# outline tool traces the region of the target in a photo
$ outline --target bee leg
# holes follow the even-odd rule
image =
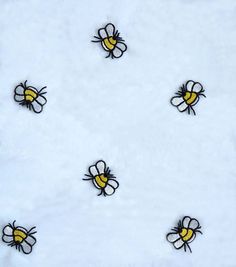
[[[192,252],[192,251],[188,243],[186,243],[187,246],[190,252],[191,254]]]
[[[103,192],[103,190],[101,190],[101,192],[96,196],[100,196]]]
[[[194,115],[196,115],[196,113],[192,107],[191,105],[190,107]]]
[[[190,113],[190,107],[189,105],[187,109],[188,113],[189,115]]]
[[[106,58],[110,57],[111,53],[109,51],[109,53],[106,57]]]

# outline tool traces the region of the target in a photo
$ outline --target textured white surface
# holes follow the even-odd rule
[[[136,1],[54,0],[47,1],[33,0],[2,0],[0,22],[0,162],[1,166],[0,227],[16,219],[20,225],[27,227],[37,226],[37,242],[31,255],[25,256],[1,242],[0,265],[6,267],[95,267],[188,267],[236,267],[235,240],[236,201],[235,162],[236,158],[235,91],[236,44],[235,27],[236,3],[232,0],[199,1],[181,0]],[[191,245],[193,254],[175,250],[165,239],[165,235],[184,214],[198,218],[202,226],[203,236],[199,235]],[[102,158],[107,162],[120,183],[120,187],[112,197],[97,197],[97,190],[88,182],[81,181],[89,165]],[[181,114],[168,101],[188,78],[203,83],[207,99],[202,98],[196,107],[197,117]],[[106,53],[96,44],[90,42],[97,29],[109,22],[114,23],[128,46],[128,51],[118,60],[105,59]],[[46,85],[48,102],[42,114],[37,115],[13,102],[13,87],[26,79],[32,85],[40,88]]]

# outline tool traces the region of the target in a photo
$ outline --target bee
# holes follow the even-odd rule
[[[90,166],[88,170],[90,174],[86,174],[84,175],[90,178],[85,178],[82,180],[92,180],[93,183],[95,187],[101,190],[99,194],[97,195],[99,196],[103,194],[105,196],[109,196],[114,194],[116,189],[119,187],[119,183],[113,178],[117,178],[112,174],[111,174],[110,170],[107,166],[106,168],[106,163],[102,160],[100,160],[95,163],[95,165]]]
[[[185,253],[187,247],[191,253],[192,251],[189,245],[195,238],[197,233],[203,233],[198,229],[202,229],[197,219],[189,217],[190,216],[185,216],[183,219],[179,221],[178,226],[173,228],[172,230],[173,232],[168,233],[166,237],[168,241],[172,243],[176,249],[181,249],[183,246]]]
[[[96,42],[100,43],[104,50],[108,52],[108,54],[106,57],[106,58],[111,57],[112,59],[115,58],[120,58],[127,49],[127,45],[125,44],[123,39],[119,36],[120,34],[115,28],[115,26],[111,23],[108,24],[104,27],[106,28],[100,28],[98,31],[98,36],[95,36],[93,37],[97,39],[92,41],[92,42]]]
[[[8,243],[8,246],[14,247],[25,254],[29,254],[32,252],[32,248],[36,242],[36,238],[33,235],[37,232],[33,230],[37,227],[33,227],[29,230],[26,229],[20,226],[15,226],[15,220],[11,225],[10,223],[4,227],[2,232],[3,234],[2,238],[3,242]]]
[[[170,101],[172,105],[177,107],[177,109],[181,112],[188,111],[188,114],[192,113],[191,112],[191,110],[195,116],[196,114],[193,108],[198,102],[200,98],[200,96],[207,97],[202,93],[204,92],[203,87],[199,82],[195,82],[191,80],[188,80],[186,84],[182,86],[178,92],[175,94],[178,96],[172,97]]]
[[[31,110],[31,109],[36,113],[41,113],[43,109],[43,107],[47,102],[47,101],[44,95],[47,93],[43,91],[46,87],[46,86],[38,90],[35,87],[27,85],[27,80],[23,83],[19,83],[21,84],[17,85],[14,91],[14,99],[17,103],[18,101],[20,105],[25,106],[29,109]]]

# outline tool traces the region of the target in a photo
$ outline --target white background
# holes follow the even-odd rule
[[[103,0],[48,0],[0,0],[0,155],[1,180],[0,185],[0,228],[16,219],[18,224],[27,227],[37,226],[37,241],[32,254],[27,256],[0,242],[0,266],[7,267],[152,267],[235,267],[236,203],[235,161],[236,157],[236,104],[236,80],[235,76],[236,58],[236,4],[234,0],[198,0],[119,1]],[[191,245],[193,253],[175,250],[164,237],[183,215],[189,215],[198,219],[202,226],[203,236],[199,235]],[[116,176],[121,186],[112,197],[97,197],[98,190],[89,182],[81,181],[89,166],[103,158]],[[202,82],[207,98],[201,98],[196,108],[196,116],[180,113],[168,102],[183,83],[190,79]],[[109,22],[114,23],[129,47],[127,51],[119,60],[105,59],[106,53],[98,44],[90,42],[97,30]],[[48,102],[41,114],[35,114],[15,103],[13,99],[14,86],[27,79],[30,85],[40,88],[46,85]]]

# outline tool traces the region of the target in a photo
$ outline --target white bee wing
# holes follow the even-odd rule
[[[180,237],[180,235],[176,233],[169,233],[166,238],[167,238],[168,241],[172,243],[179,239]]]
[[[121,49],[116,46],[112,52],[113,57],[118,58],[120,58],[122,56],[123,52]]]
[[[14,92],[15,90],[14,99],[15,101],[20,102],[23,100],[24,100],[24,88],[20,85],[19,85],[15,88]]]
[[[173,243],[173,244],[176,249],[180,249],[184,244],[184,242],[181,238],[177,240]]]
[[[104,174],[105,172],[106,167],[106,163],[102,160],[101,160],[96,163],[96,167],[98,171],[99,174]]]
[[[24,100],[24,96],[22,95],[15,94],[14,96],[14,100],[17,102],[22,102],[20,101]]]
[[[190,222],[188,227],[194,230],[198,228],[199,227],[199,223],[196,219],[192,219]]]
[[[36,101],[42,105],[42,106],[46,104],[47,102],[46,98],[44,96],[40,95],[39,95],[36,100],[38,100]]]
[[[110,195],[114,194],[115,190],[116,189],[112,186],[108,184],[107,185],[104,190],[107,195]]]
[[[25,90],[23,86],[22,85],[18,85],[15,89],[16,90],[14,90],[16,94],[20,95],[24,95],[24,90]]]
[[[12,235],[13,233],[13,229],[10,225],[6,225],[3,229],[3,234],[8,235]]]
[[[171,104],[175,106],[177,106],[181,104],[183,101],[184,103],[184,100],[182,96],[178,96],[171,98]]]
[[[26,242],[32,246],[36,243],[36,238],[35,238],[31,235],[27,236],[27,238],[25,240]]]
[[[25,239],[21,244],[22,251],[26,254],[30,254],[32,251],[32,247]]]
[[[3,233],[2,240],[7,243],[9,243],[13,241],[13,231],[12,227],[11,227],[8,225],[3,228]]]
[[[193,91],[197,93],[201,91],[202,89],[203,91],[203,87],[200,83],[196,82],[193,87]]]
[[[186,84],[185,86],[187,90],[187,91],[191,92],[193,89],[193,85],[194,87],[195,82],[191,80],[189,80]]]
[[[185,111],[188,107],[189,106],[185,103],[187,102],[182,102],[181,104],[177,106],[178,110],[181,112]]]
[[[89,167],[89,173],[93,176],[97,176],[98,175],[98,171],[95,165],[93,165]]]
[[[99,37],[103,39],[108,37],[108,35],[105,29],[106,28],[102,28],[98,30],[98,33]]]
[[[119,184],[116,180],[112,179],[109,179],[108,182],[109,186],[110,185],[115,189],[117,189],[119,185]]]
[[[121,42],[117,42],[116,47],[118,47],[121,51],[125,52],[127,49],[127,45],[125,43]]]
[[[32,107],[35,113],[39,113],[42,112],[43,108],[43,106],[36,100],[35,99],[32,103]]]
[[[115,33],[115,26],[112,24],[110,23],[106,25],[105,29],[107,33],[108,36],[113,36]]]
[[[185,216],[182,221],[182,224],[184,228],[188,228],[189,226],[189,222],[191,221],[191,217],[187,216]]]

